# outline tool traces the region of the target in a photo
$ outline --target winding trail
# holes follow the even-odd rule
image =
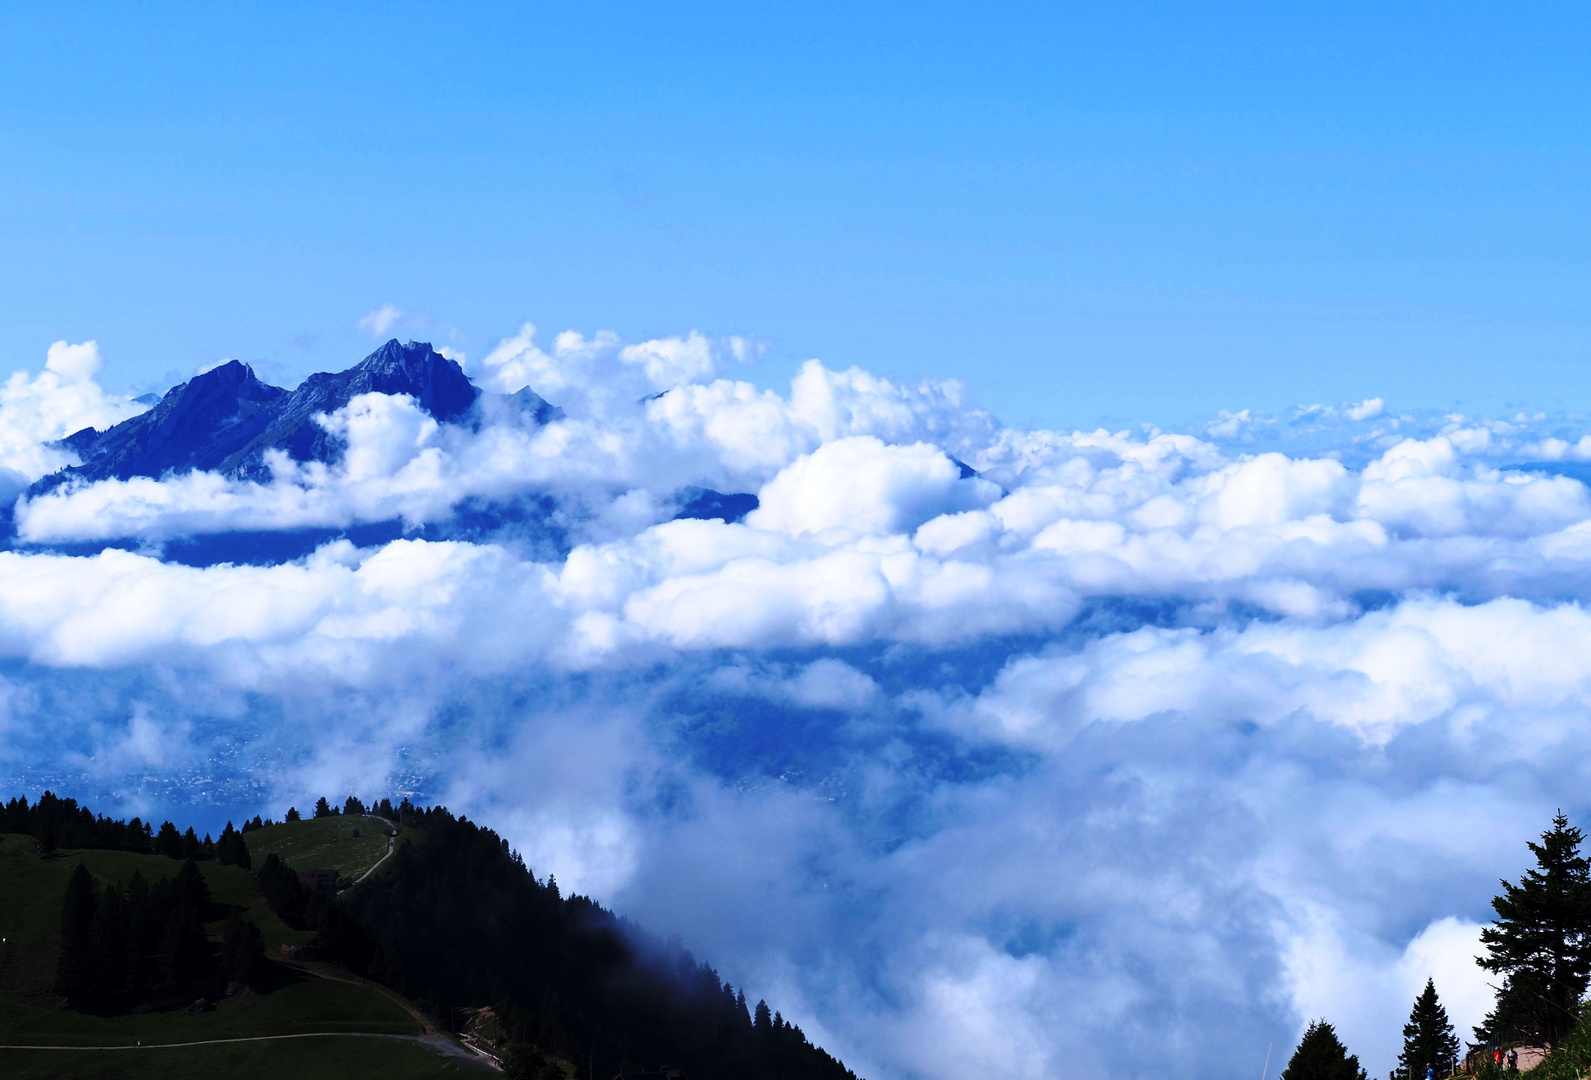
[[[286,966],[300,970],[316,978],[356,986],[382,995],[400,1007],[421,1026],[424,1038],[442,1038],[441,1032],[419,1008],[383,984],[358,977],[345,969],[324,962],[295,960],[297,961],[279,961]]]
[[[363,873],[346,887],[338,891],[339,896],[368,878],[394,854],[398,830],[396,824],[385,819],[377,818],[387,824],[391,831],[388,836],[388,844],[386,853]]]

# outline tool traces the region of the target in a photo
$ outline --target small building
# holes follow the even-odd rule
[[[300,883],[305,889],[313,891],[317,890],[335,896],[338,873],[335,869],[316,869],[298,872],[297,876]]]

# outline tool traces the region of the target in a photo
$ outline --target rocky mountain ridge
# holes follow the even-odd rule
[[[408,395],[441,423],[469,423],[484,393],[469,380],[458,363],[437,353],[429,343],[392,339],[345,372],[313,374],[291,391],[259,381],[251,366],[233,359],[169,390],[150,410],[101,432],[88,427],[69,436],[62,443],[77,454],[81,462],[36,482],[29,494],[42,493],[69,482],[155,477],[194,470],[216,471],[242,478],[267,479],[266,451],[282,449],[295,461],[335,462],[343,450],[339,439],[315,419],[344,407],[357,395],[373,392]],[[506,399],[538,423],[549,423],[563,413],[527,388]]]

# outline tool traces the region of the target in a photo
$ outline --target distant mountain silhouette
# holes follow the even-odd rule
[[[292,391],[264,383],[245,362],[229,361],[165,392],[147,412],[102,431],[87,427],[61,441],[81,462],[36,481],[25,494],[33,498],[70,483],[212,471],[243,479],[269,481],[265,453],[280,449],[294,461],[336,463],[345,449],[340,439],[314,419],[344,407],[357,395],[374,392],[410,396],[438,422],[476,425],[503,421],[544,425],[563,419],[565,413],[527,387],[509,396],[477,389],[458,365],[423,342],[400,343],[394,338],[345,372],[312,374]],[[567,554],[571,543],[553,495],[529,490],[498,501],[462,494],[448,517],[417,525],[399,520],[361,521],[348,526],[213,532],[169,539],[161,547],[165,559],[200,566],[227,562],[269,565],[301,558],[332,539],[345,538],[360,546],[380,545],[401,537],[479,542],[515,542],[538,558],[557,558]],[[757,495],[688,487],[676,493],[676,517],[738,522],[758,506]],[[107,547],[144,548],[139,537],[119,537],[108,540],[48,543],[42,547],[72,555],[92,554]],[[0,551],[17,544],[11,506],[0,506]]]
[[[458,422],[469,418],[482,392],[472,384],[459,365],[420,341],[401,344],[394,338],[348,371],[313,374],[291,392],[262,382],[247,364],[232,360],[169,390],[150,411],[101,432],[88,427],[62,440],[82,462],[43,479],[32,489],[36,494],[72,480],[128,479],[135,476],[158,477],[170,472],[209,470],[241,477],[263,479],[268,475],[263,456],[270,449],[284,450],[293,460],[333,462],[343,450],[338,439],[314,421],[317,414],[335,412],[363,393],[407,394],[439,422]],[[507,400],[542,424],[562,414],[527,388]]]

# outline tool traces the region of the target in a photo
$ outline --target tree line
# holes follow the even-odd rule
[[[250,854],[240,832],[229,821],[218,840],[207,834],[201,841],[192,827],[181,833],[170,820],[163,822],[158,831],[138,817],[123,821],[95,814],[72,798],[61,798],[46,790],[31,807],[25,797],[16,797],[0,806],[0,832],[30,835],[36,840],[42,853],[48,854],[58,849],[94,849],[160,855],[179,860],[213,861],[250,869]]]
[[[1475,963],[1499,978],[1493,1008],[1474,1029],[1467,1057],[1495,1070],[1510,1048],[1527,1045],[1555,1051],[1574,1033],[1583,1038],[1582,1019],[1591,1025],[1591,1010],[1585,1009],[1588,986],[1591,982],[1591,862],[1580,852],[1584,836],[1560,811],[1538,843],[1526,841],[1536,863],[1514,883],[1502,879],[1502,892],[1491,901],[1496,918],[1480,934],[1485,953]],[[1445,1077],[1460,1064],[1459,1042],[1432,981],[1428,979],[1403,1029],[1404,1046],[1390,1080],[1421,1080],[1428,1070]],[[1282,1080],[1367,1080],[1356,1055],[1349,1054],[1330,1023],[1317,1019],[1309,1025],[1282,1075]]]

